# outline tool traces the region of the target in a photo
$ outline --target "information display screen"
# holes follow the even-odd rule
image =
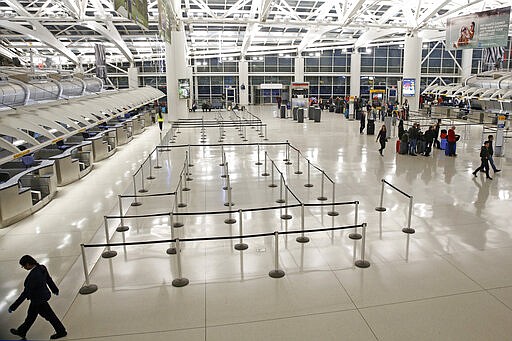
[[[411,97],[415,96],[416,91],[415,84],[415,79],[413,78],[404,78],[402,82],[402,95],[407,97]]]
[[[190,98],[190,80],[188,79],[178,79],[178,94],[180,99],[186,99]]]

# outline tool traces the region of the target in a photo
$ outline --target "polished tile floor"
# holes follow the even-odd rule
[[[118,195],[133,195],[133,175],[160,139],[158,128],[152,127],[95,168],[85,179],[60,189],[56,198],[45,208],[25,220],[0,231],[0,339],[10,339],[8,328],[17,326],[24,318],[26,303],[11,315],[5,310],[19,293],[26,273],[16,264],[20,256],[28,252],[48,266],[62,292],[50,302],[67,327],[69,340],[448,340],[510,340],[512,327],[512,229],[509,222],[512,196],[511,158],[494,158],[501,171],[492,181],[470,175],[478,165],[482,127],[457,126],[463,140],[458,143],[458,157],[450,158],[436,150],[431,157],[396,155],[394,137],[380,157],[375,136],[359,135],[359,123],[324,111],[321,123],[301,123],[273,117],[273,106],[250,108],[267,126],[268,142],[260,138],[258,129],[245,128],[247,142],[260,143],[260,160],[267,154],[267,171],[273,160],[276,188],[270,188],[271,177],[262,176],[266,166],[258,164],[258,146],[228,145],[224,147],[231,182],[233,209],[267,208],[242,214],[244,234],[301,230],[301,209],[296,206],[288,210],[292,220],[280,219],[285,210],[279,205],[281,175],[289,189],[288,204],[326,204],[304,207],[304,228],[351,226],[355,221],[355,205],[336,206],[339,216],[330,217],[333,188],[326,177],[335,180],[335,201],[358,202],[357,223],[367,222],[365,255],[371,267],[364,269],[353,266],[361,257],[362,241],[347,238],[354,229],[309,233],[310,243],[296,243],[297,233],[279,236],[278,266],[287,274],[278,280],[267,275],[275,266],[274,236],[245,239],[250,248],[242,252],[233,249],[238,239],[181,242],[181,273],[191,284],[177,289],[171,283],[178,275],[177,256],[165,254],[169,243],[112,247],[119,255],[109,259],[99,258],[103,248],[86,248],[91,282],[98,286],[98,292],[84,296],[77,293],[84,280],[79,243],[93,244],[105,242],[104,215],[119,215]],[[135,177],[138,196],[175,191],[189,149],[177,146],[190,144],[190,181],[181,184],[192,189],[177,196],[138,197],[141,206],[131,206],[133,197],[122,198],[123,213],[150,217],[123,219],[130,229],[124,233],[114,232],[119,219],[108,219],[110,242],[132,242],[171,239],[169,212],[179,203],[187,204],[176,212],[190,215],[172,216],[172,223],[181,222],[185,225],[174,230],[179,239],[239,235],[239,212],[232,215],[238,221],[231,225],[224,222],[228,215],[203,213],[224,211],[229,200],[221,164],[222,152],[218,145],[220,128],[205,128],[206,142],[201,142],[201,128],[181,128],[171,149],[158,154],[159,169],[151,168],[155,180],[147,180],[149,165],[143,167],[145,194],[139,193],[142,177],[139,171]],[[417,232],[408,237],[400,230],[407,226],[409,199],[386,186],[384,197],[385,213],[375,212],[380,196],[382,178],[413,196],[412,226]],[[40,318],[29,332],[29,338],[46,340],[53,330]],[[244,144],[238,130],[227,126],[224,144]],[[297,152],[290,149],[291,166],[284,163],[287,154],[285,146],[274,144],[287,141],[302,152],[297,165]],[[322,193],[322,174],[313,165],[325,171],[324,194],[328,201],[316,200]],[[308,182],[306,157],[311,164],[309,181],[314,187],[303,187]],[[208,113],[204,119],[214,118],[216,113]],[[224,120],[235,118],[223,112]],[[152,166],[158,161],[153,153]],[[303,174],[295,174],[299,167]]]

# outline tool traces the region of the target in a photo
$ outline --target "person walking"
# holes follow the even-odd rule
[[[441,119],[438,119],[436,124],[435,125],[435,137],[434,144],[437,149],[441,149],[441,147],[440,142],[438,138],[439,138],[440,128],[441,123]]]
[[[489,164],[488,160],[489,154],[489,141],[485,141],[484,145],[481,148],[480,155],[481,161],[481,165],[471,173],[476,177],[478,172],[482,170],[484,170],[486,174],[486,178],[492,180],[492,179],[489,175]]]
[[[164,130],[163,129],[163,126],[164,120],[162,112],[159,112],[158,115],[157,120],[159,127],[160,131]]]
[[[361,110],[360,113],[360,134],[363,134],[364,128],[365,130],[366,120],[366,116],[365,111]]]
[[[44,265],[39,264],[34,258],[29,255],[25,255],[19,260],[19,264],[26,270],[30,271],[24,282],[24,290],[12,305],[8,309],[9,314],[17,309],[22,302],[26,299],[30,300],[30,303],[25,321],[16,329],[10,329],[11,333],[25,339],[26,334],[34,322],[37,316],[40,315],[45,319],[51,323],[56,333],[50,336],[50,339],[57,339],[67,336],[67,331],[48,303],[51,296],[50,289],[53,294],[58,295],[59,291]]]
[[[387,140],[386,135],[386,128],[385,124],[383,124],[377,136],[376,143],[377,141],[379,142],[381,147],[379,150],[380,155],[383,156],[383,151],[385,148]]]
[[[495,174],[496,173],[502,171],[496,167],[494,163],[493,156],[493,139],[494,139],[493,135],[488,135],[488,141],[487,141],[489,144],[488,150],[489,154],[488,158],[490,166],[491,166]]]

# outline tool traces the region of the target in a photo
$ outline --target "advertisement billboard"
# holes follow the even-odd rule
[[[160,35],[165,42],[171,44],[171,38],[172,26],[171,17],[172,11],[170,1],[162,0],[157,0],[158,10],[159,14],[158,21],[158,26]]]
[[[186,99],[190,98],[190,80],[188,79],[178,79],[178,94],[180,99]]]
[[[147,0],[114,0],[114,9],[122,16],[129,19],[142,26],[148,29],[148,4]]]
[[[510,20],[510,12],[511,6],[507,7],[480,12],[454,18],[447,19],[446,36],[446,44],[449,49],[461,49],[484,48],[498,46],[506,46],[508,42],[508,36]]]
[[[410,97],[415,96],[416,92],[415,85],[415,79],[413,78],[404,78],[402,82],[402,95],[406,97]]]

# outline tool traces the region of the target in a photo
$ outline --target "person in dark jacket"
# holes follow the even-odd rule
[[[435,126],[435,137],[434,144],[437,149],[441,149],[440,142],[438,138],[439,136],[440,131],[441,119],[438,119],[438,120]]]
[[[483,169],[483,171],[484,169],[486,174],[486,178],[492,180],[492,179],[489,175],[489,164],[488,160],[489,154],[489,141],[485,141],[484,145],[481,147],[480,156],[481,160],[481,164],[472,174],[476,177],[478,172]]]
[[[363,134],[364,128],[365,130],[366,120],[366,116],[365,112],[361,110],[360,119],[360,134]]]
[[[435,126],[430,126],[428,130],[425,132],[424,137],[426,144],[425,149],[424,156],[429,156],[431,152],[434,139],[435,139]]]
[[[67,331],[48,303],[51,296],[50,289],[53,294],[58,295],[59,291],[44,265],[39,264],[34,258],[28,255],[24,255],[18,263],[25,269],[30,271],[24,282],[24,289],[18,298],[8,309],[9,313],[15,311],[24,300],[29,299],[30,303],[25,321],[16,329],[10,329],[11,333],[25,339],[26,334],[34,322],[37,316],[40,315],[45,319],[51,323],[56,333],[50,336],[50,339],[57,339],[67,336]]]
[[[410,127],[408,131],[409,139],[409,155],[416,156],[416,146],[419,133],[419,129],[417,127],[417,122]]]
[[[404,126],[404,122],[402,118],[401,118],[398,125],[398,137],[401,141],[402,137],[402,135],[403,135],[405,131]]]
[[[494,139],[493,135],[488,135],[488,140],[489,146],[488,148],[489,154],[488,158],[490,166],[493,168],[494,173],[500,172],[501,170],[496,168],[493,158],[493,139]]]
[[[386,141],[387,143],[386,132],[386,126],[383,124],[377,136],[376,142],[379,141],[381,147],[379,150],[380,155],[383,156],[383,150],[385,149]]]

